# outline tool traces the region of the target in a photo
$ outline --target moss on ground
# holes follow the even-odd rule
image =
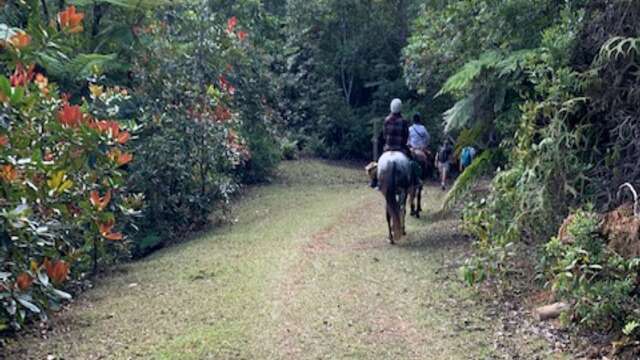
[[[27,336],[9,347],[6,355],[11,358],[45,358],[49,355],[66,359],[344,359],[459,359],[495,357],[493,342],[495,321],[484,316],[484,307],[456,277],[456,268],[469,246],[460,235],[456,218],[434,215],[442,200],[442,192],[428,187],[424,201],[428,211],[423,220],[409,220],[409,236],[398,246],[387,245],[382,196],[367,187],[362,169],[315,161],[284,162],[275,184],[254,188],[239,201],[233,213],[238,221],[194,240],[159,252],[141,261],[125,265],[80,298],[69,310],[55,317],[53,330],[46,339]]]

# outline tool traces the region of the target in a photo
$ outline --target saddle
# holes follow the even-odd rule
[[[418,179],[424,179],[428,176],[428,172],[430,168],[431,163],[429,159],[430,157],[430,151],[421,149],[416,149],[412,148],[410,152],[411,154],[412,162],[415,163],[418,168],[415,174]]]

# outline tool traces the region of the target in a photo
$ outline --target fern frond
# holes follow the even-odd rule
[[[486,68],[495,66],[502,58],[496,51],[491,51],[483,54],[479,59],[471,61],[465,64],[460,71],[448,78],[440,91],[436,95],[436,97],[445,94],[457,94],[468,90],[476,79],[482,72]]]
[[[475,104],[477,96],[472,94],[467,97],[459,101],[450,109],[443,113],[443,118],[445,126],[445,132],[461,129],[467,126],[473,118],[475,108]]]
[[[483,71],[491,70],[495,70],[500,78],[514,73],[521,69],[526,61],[539,53],[539,49],[524,49],[505,54],[494,51],[486,52],[477,59],[467,63],[456,73],[447,79],[441,90],[435,95],[438,96],[445,94],[460,94],[472,88],[474,82]]]
[[[537,54],[539,50],[537,49],[525,49],[521,50],[515,51],[509,54],[496,64],[496,69],[500,77],[504,77],[514,73],[521,69],[524,63],[529,59]]]
[[[640,38],[635,38],[615,36],[608,40],[601,48],[598,56],[596,60],[596,64],[602,64],[606,62],[636,55],[640,55]]]
[[[471,186],[475,182],[490,169],[493,157],[496,151],[493,149],[488,149],[483,152],[477,157],[474,160],[460,175],[446,196],[442,206],[442,210],[448,210],[456,203],[460,201],[467,193]]]

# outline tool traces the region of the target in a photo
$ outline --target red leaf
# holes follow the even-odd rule
[[[227,20],[227,31],[228,33],[232,33],[234,30],[237,24],[237,18],[238,17],[234,16]]]
[[[77,127],[81,124],[84,117],[80,107],[76,105],[72,106],[65,102],[62,108],[58,113],[57,117],[59,122],[63,125],[69,127]]]
[[[17,285],[19,290],[24,291],[31,287],[32,283],[33,283],[33,279],[29,274],[25,273],[22,273],[16,277],[16,283]]]
[[[58,21],[62,29],[68,30],[69,32],[74,33],[83,32],[83,26],[82,22],[84,17],[84,13],[80,13],[76,12],[76,8],[72,5],[65,10],[58,13]]]

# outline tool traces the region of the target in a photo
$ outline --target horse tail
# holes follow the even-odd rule
[[[385,193],[385,197],[387,205],[388,210],[393,223],[393,230],[394,238],[401,236],[402,231],[401,227],[400,216],[400,209],[399,204],[396,197],[397,191],[396,168],[396,163],[392,162],[391,174],[389,184],[386,189]]]

